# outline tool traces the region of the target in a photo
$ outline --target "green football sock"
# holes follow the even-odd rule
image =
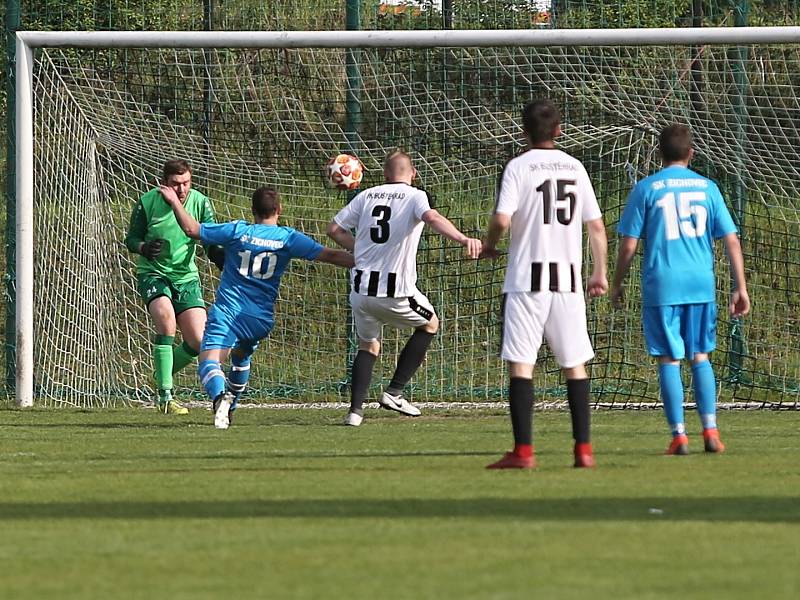
[[[171,390],[173,386],[172,372],[174,336],[160,335],[156,335],[153,353],[155,377],[159,392],[159,397],[164,396],[163,391]]]
[[[198,352],[196,351],[184,340],[180,346],[174,347],[173,352],[173,362],[171,372],[173,376],[193,361],[198,356]]]

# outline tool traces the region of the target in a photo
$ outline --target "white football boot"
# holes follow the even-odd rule
[[[412,404],[400,394],[396,395],[389,394],[388,392],[383,392],[381,399],[379,400],[379,404],[384,408],[396,411],[409,416],[418,416],[422,413],[417,407]]]
[[[346,415],[342,425],[356,427],[360,426],[363,420],[363,417],[353,412],[351,412]]]
[[[214,426],[218,429],[227,429],[230,424],[229,415],[230,407],[233,401],[233,395],[228,392],[224,392],[215,399],[213,404],[214,416]]]

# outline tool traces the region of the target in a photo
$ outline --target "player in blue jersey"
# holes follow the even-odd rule
[[[624,301],[624,283],[640,238],[645,241],[642,271],[643,325],[648,354],[658,358],[661,395],[673,438],[665,454],[684,455],[689,452],[683,412],[683,388],[679,362],[684,358],[691,361],[695,401],[702,424],[705,451],[715,453],[724,451],[716,423],[716,380],[707,354],[716,347],[716,290],[714,268],[714,240],[723,238],[734,282],[728,311],[732,317],[741,317],[749,312],[750,302],[746,286],[742,252],[735,225],[716,184],[687,167],[693,155],[691,132],[687,126],[675,124],[667,127],[660,133],[659,146],[663,163],[663,169],[640,181],[631,192],[618,226],[621,239],[611,297],[614,307],[621,308]]]
[[[255,223],[237,221],[221,224],[200,224],[187,212],[171,189],[162,187],[162,194],[172,207],[179,225],[188,236],[209,244],[218,244],[224,247],[225,262],[215,300],[210,309],[201,345],[198,370],[202,385],[214,403],[215,425],[218,429],[228,429],[231,414],[249,379],[251,357],[260,340],[268,336],[274,324],[273,309],[281,278],[293,258],[324,262],[348,268],[354,267],[353,255],[345,251],[326,248],[304,234],[291,228],[277,225],[282,209],[278,192],[267,187],[258,188],[252,195],[252,211]],[[230,349],[231,367],[227,383],[220,363]]]

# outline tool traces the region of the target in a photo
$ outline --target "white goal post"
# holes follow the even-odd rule
[[[388,48],[459,48],[509,46],[531,47],[696,45],[800,44],[800,26],[786,27],[732,27],[636,29],[454,30],[374,31],[210,32],[137,32],[123,31],[87,32],[55,32],[21,31],[16,33],[16,313],[16,403],[23,407],[32,406],[34,401],[34,168],[33,53],[36,48]]]

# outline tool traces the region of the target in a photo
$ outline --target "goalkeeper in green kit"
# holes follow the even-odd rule
[[[133,209],[125,244],[130,251],[139,255],[137,262],[138,289],[155,326],[153,358],[158,394],[158,408],[167,414],[187,414],[188,410],[172,398],[173,375],[192,362],[198,354],[206,320],[206,311],[195,258],[196,242],[185,235],[175,219],[171,206],[165,201],[158,188],[154,188],[143,195]],[[210,201],[206,196],[191,188],[191,166],[184,160],[168,160],[163,166],[161,184],[173,189],[188,213],[201,223],[214,223],[214,216]],[[221,247],[206,247],[206,254],[220,269],[224,260],[224,252]],[[174,346],[176,329],[180,329],[183,340],[181,345]]]

